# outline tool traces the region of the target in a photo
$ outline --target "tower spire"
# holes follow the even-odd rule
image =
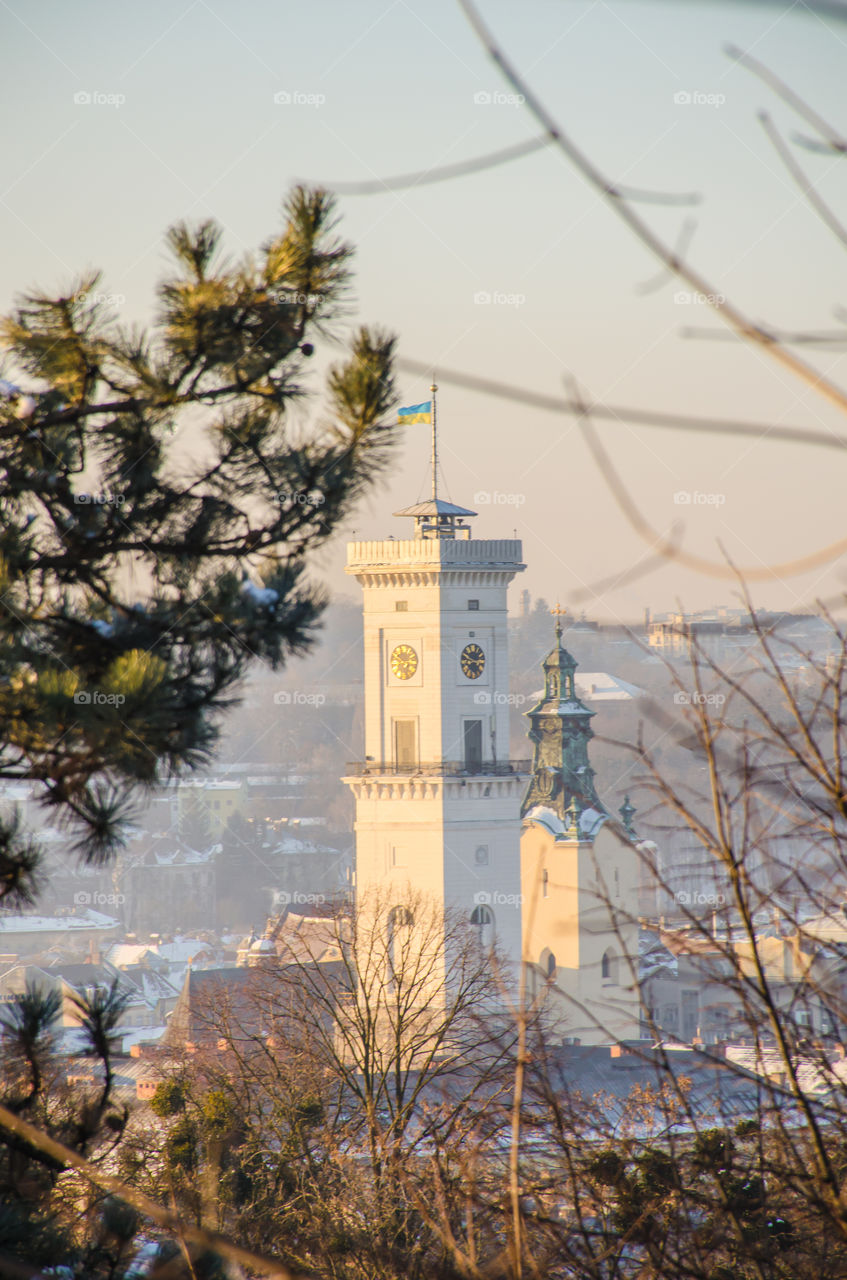
[[[522,809],[525,816],[536,804],[553,809],[570,830],[588,808],[600,815],[606,813],[594,787],[594,771],[590,764],[588,745],[593,735],[590,724],[594,714],[578,697],[575,684],[576,662],[561,642],[561,618],[566,611],[558,604],[551,612],[556,618],[556,644],[542,664],[545,683],[539,702],[526,713],[531,725],[528,735],[534,746],[532,772]]]
[[[438,455],[437,450],[437,418],[436,399],[437,387],[433,376],[433,381],[430,388],[431,394],[431,424],[432,446],[431,458],[432,476],[432,500],[436,501],[438,497],[437,486]]]

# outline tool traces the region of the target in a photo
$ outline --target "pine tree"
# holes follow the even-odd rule
[[[136,791],[207,760],[216,740],[217,723],[253,658],[277,665],[310,645],[325,597],[304,575],[309,554],[330,536],[389,460],[395,430],[385,419],[394,399],[391,335],[363,327],[350,337],[346,358],[329,368],[326,391],[330,411],[317,428],[307,429],[297,405],[305,399],[304,367],[316,344],[334,342],[346,312],[352,248],[338,237],[332,197],[298,186],[284,203],[284,228],[252,256],[233,263],[220,255],[221,230],[214,222],[173,226],[166,236],[174,270],[158,287],[158,310],[148,330],[119,324],[91,272],[61,297],[27,293],[0,325],[9,378],[0,383],[0,779],[31,780],[47,809],[70,826],[77,850],[92,861],[108,858],[117,849]],[[31,900],[37,886],[38,846],[16,816],[0,821],[0,900]]]

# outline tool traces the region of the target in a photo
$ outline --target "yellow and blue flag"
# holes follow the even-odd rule
[[[426,423],[431,423],[432,419],[431,410],[432,401],[428,401],[419,404],[406,407],[401,407],[398,412],[398,422],[407,424]]]

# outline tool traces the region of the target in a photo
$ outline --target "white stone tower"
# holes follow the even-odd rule
[[[433,422],[433,498],[394,514],[415,520],[413,537],[349,543],[346,572],[361,582],[364,600],[365,700],[365,760],[351,765],[346,780],[356,799],[356,894],[360,903],[375,894],[398,905],[423,898],[445,913],[457,913],[474,924],[484,947],[494,942],[516,966],[521,954],[520,807],[530,762],[509,760],[507,589],[514,576],[524,568],[519,539],[473,539],[468,522],[476,513],[438,498],[436,436]]]

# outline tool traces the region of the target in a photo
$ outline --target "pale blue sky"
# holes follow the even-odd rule
[[[310,4],[185,0],[134,4],[0,1],[3,52],[0,304],[28,285],[59,286],[84,266],[99,265],[126,318],[148,319],[165,227],[179,218],[215,216],[233,253],[254,247],[276,228],[281,197],[293,179],[357,180],[445,164],[530,138],[537,130],[527,112],[505,102],[478,103],[475,94],[508,94],[456,4],[323,0]],[[592,395],[611,403],[847,430],[834,412],[754,351],[681,339],[683,324],[718,325],[703,306],[677,304],[673,282],[644,298],[635,289],[658,267],[558,153],[546,149],[507,167],[412,192],[341,198],[345,234],[357,244],[357,317],[396,329],[403,355],[557,394],[569,369]],[[810,211],[773,152],[755,116],[765,106],[786,135],[801,124],[764,86],[722,54],[725,41],[752,51],[838,127],[847,131],[847,24],[783,4],[638,3],[633,0],[487,0],[482,14],[550,110],[611,177],[640,187],[703,192],[690,259],[755,319],[788,328],[833,329],[833,307],[847,304],[845,251]],[[444,470],[453,499],[473,506],[478,492],[511,499],[480,506],[479,536],[522,535],[528,568],[521,585],[608,619],[729,600],[734,588],[671,564],[646,579],[577,599],[580,588],[625,570],[647,550],[629,529],[571,422],[441,386]],[[718,539],[741,565],[786,561],[842,536],[846,462],[837,452],[756,441],[708,440],[640,427],[602,427],[605,440],[645,514],[662,532],[683,517],[687,548],[719,558]],[[403,531],[389,513],[415,499],[427,484],[427,429],[412,427],[395,475],[350,525],[363,537]],[[755,586],[755,597],[766,607],[799,607],[842,590],[846,575],[839,561],[826,569]],[[834,207],[847,216],[847,161],[797,150],[798,158]],[[342,542],[322,556],[321,571],[333,587],[349,591]],[[641,206],[653,226],[674,240],[685,211]],[[847,382],[844,355],[808,352],[817,367]],[[427,398],[427,380],[400,376],[404,403]],[[521,306],[474,303],[480,291],[524,297]],[[673,504],[678,491],[722,495],[722,503]],[[679,92],[724,96],[718,106],[673,101]],[[281,91],[306,101],[274,102]],[[102,100],[76,104],[80,91]]]

